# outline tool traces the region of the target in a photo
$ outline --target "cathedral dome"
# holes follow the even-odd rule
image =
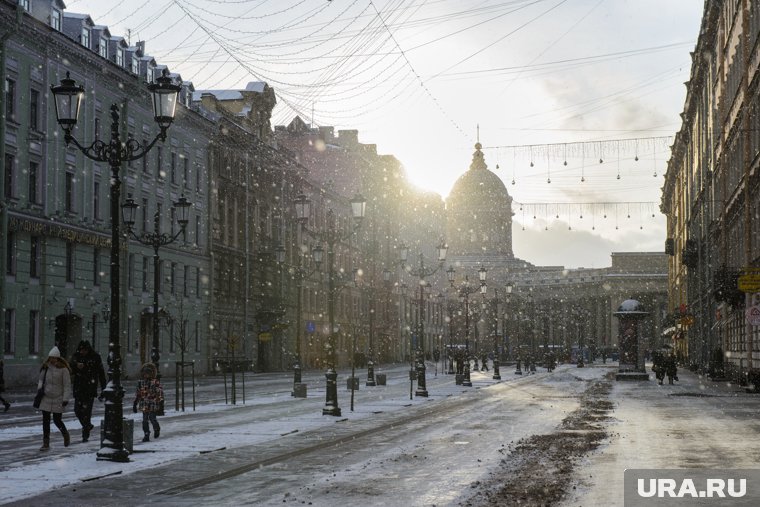
[[[478,207],[482,205],[489,206],[496,204],[511,203],[511,198],[502,180],[495,174],[487,168],[481,148],[481,143],[475,145],[476,150],[473,156],[473,160],[468,171],[463,174],[455,183],[447,199],[447,203],[453,206],[473,206]]]
[[[446,201],[447,215],[447,241],[452,255],[471,255],[484,256],[498,255],[512,257],[512,199],[500,178],[487,168],[481,144],[477,143],[469,169],[455,183]]]

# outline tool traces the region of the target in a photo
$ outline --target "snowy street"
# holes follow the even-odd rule
[[[217,395],[222,401],[200,404],[195,412],[176,413],[172,407],[162,419],[162,437],[142,444],[139,420],[135,423],[135,452],[127,464],[95,461],[98,442],[79,443],[79,427],[69,412],[64,419],[74,438],[68,449],[54,432],[49,453],[39,453],[40,422],[20,405],[3,417],[0,474],[4,492],[2,501],[15,505],[197,505],[395,505],[510,505],[514,504],[621,505],[624,468],[751,468],[760,458],[759,429],[752,417],[760,407],[760,398],[734,385],[700,383],[699,377],[684,371],[675,386],[659,386],[654,382],[614,382],[615,364],[586,366],[562,365],[555,372],[517,377],[512,366],[502,367],[502,382],[491,380],[492,372],[473,372],[473,388],[456,386],[453,377],[428,370],[428,398],[409,399],[408,366],[387,367],[388,386],[364,387],[355,392],[355,411],[350,411],[350,391],[345,389],[346,372],[340,372],[339,395],[342,417],[321,416],[325,389],[319,372],[307,372],[308,399],[291,398],[289,374],[265,374],[246,379],[246,404],[225,405],[220,383],[210,383],[202,389],[203,396]]]

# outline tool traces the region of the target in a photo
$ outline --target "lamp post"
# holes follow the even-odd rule
[[[424,288],[426,283],[425,278],[431,276],[440,270],[445,261],[448,247],[442,240],[437,247],[438,262],[438,266],[434,268],[425,267],[423,252],[419,252],[419,264],[417,268],[413,268],[407,264],[409,250],[406,245],[401,244],[399,251],[399,260],[403,269],[413,276],[419,277],[419,303],[418,307],[419,317],[419,336],[416,354],[417,389],[414,396],[428,397],[425,374],[426,372],[424,352]]]
[[[302,231],[307,233],[318,241],[327,245],[328,261],[328,305],[329,325],[328,342],[327,346],[326,397],[325,405],[322,411],[323,415],[341,416],[341,411],[338,405],[337,392],[337,374],[335,370],[335,301],[337,293],[342,287],[336,289],[335,280],[335,245],[350,238],[358,230],[365,215],[366,207],[366,200],[358,193],[350,202],[354,221],[354,225],[348,233],[342,233],[337,229],[334,213],[330,208],[327,213],[327,231],[315,231],[308,229],[306,225],[310,216],[310,200],[303,194],[299,194],[294,203],[297,217]],[[314,259],[318,269],[321,267],[322,249],[318,246],[313,251]]]
[[[487,271],[483,266],[478,270],[480,286],[476,287],[471,286],[467,275],[465,275],[465,279],[458,291],[460,302],[464,303],[465,309],[465,349],[464,378],[461,385],[468,387],[472,386],[469,361],[470,361],[469,348],[469,295],[479,292],[484,295],[488,292],[486,283]],[[454,287],[456,270],[451,266],[447,271],[448,280],[453,288]]]
[[[119,107],[115,103],[111,107],[111,137],[108,143],[97,138],[90,146],[81,145],[71,133],[76,125],[84,89],[71,78],[68,73],[58,86],[51,86],[56,108],[57,121],[64,131],[64,140],[67,146],[72,143],[88,158],[95,161],[108,163],[111,170],[110,198],[111,202],[110,303],[108,374],[109,381],[103,393],[105,399],[104,432],[103,444],[97,455],[97,459],[120,462],[129,462],[128,451],[124,448],[123,433],[123,403],[124,391],[121,383],[120,310],[119,211],[121,179],[119,174],[123,163],[145,157],[158,140],[165,141],[167,132],[174,118],[177,99],[180,87],[174,84],[165,69],[163,75],[147,86],[153,97],[154,118],[160,130],[154,139],[145,147],[132,138],[122,142],[119,124]]]
[[[288,272],[296,282],[297,294],[296,319],[295,358],[295,362],[293,366],[294,374],[293,381],[294,385],[294,389],[291,395],[296,397],[296,392],[295,385],[302,383],[301,352],[301,327],[302,299],[303,281],[309,279],[318,269],[310,270],[304,267],[302,255],[299,254],[299,264],[295,266],[288,266]],[[284,265],[286,249],[281,245],[276,248],[275,252],[276,260],[280,265]],[[318,246],[313,251],[312,256],[316,265],[322,263],[322,248]]]
[[[127,198],[122,206],[122,219],[129,235],[142,244],[153,248],[154,279],[153,290],[152,348],[150,358],[156,369],[158,375],[160,376],[159,314],[159,292],[161,275],[159,249],[175,242],[185,232],[189,219],[189,212],[192,204],[182,195],[172,206],[180,229],[175,233],[165,233],[160,230],[161,217],[158,210],[154,215],[154,227],[152,232],[145,231],[140,235],[136,234],[133,229],[135,221],[135,217],[138,206],[132,198]]]
[[[448,364],[449,364],[447,373],[451,375],[455,374],[454,365],[453,333],[453,313],[455,308],[453,301],[449,301],[447,305],[448,314],[447,319],[448,319],[449,335],[449,348],[447,356],[449,360]]]

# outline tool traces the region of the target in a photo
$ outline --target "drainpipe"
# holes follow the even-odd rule
[[[5,146],[6,130],[6,113],[4,91],[6,79],[7,42],[18,30],[22,23],[24,10],[17,3],[16,8],[16,22],[9,27],[0,37],[0,84],[3,95],[0,99],[0,162],[4,168],[6,150]],[[0,178],[0,196],[3,200],[0,203],[0,236],[5,243],[8,234],[8,204],[4,202],[5,190],[5,177]],[[4,309],[6,306],[6,263],[7,255],[0,255],[0,308]],[[0,311],[0,329],[5,329],[5,311]]]

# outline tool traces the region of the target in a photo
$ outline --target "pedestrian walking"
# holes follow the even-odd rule
[[[3,360],[0,356],[0,393],[5,392],[4,375],[4,369]],[[0,400],[4,407],[4,412],[7,412],[9,409],[11,404],[4,397],[0,396]]]
[[[43,444],[39,451],[49,451],[50,437],[50,428],[51,414],[53,422],[62,434],[65,448],[70,445],[70,436],[62,419],[62,414],[71,396],[71,377],[69,365],[61,355],[58,347],[54,346],[50,351],[47,359],[40,368],[38,383],[38,389],[44,389],[44,394],[41,400],[39,408],[42,412],[43,438]]]
[[[82,427],[82,442],[87,442],[94,426],[91,421],[94,400],[98,395],[98,384],[102,393],[106,386],[106,377],[101,357],[98,353],[94,351],[89,341],[81,340],[76,351],[73,355],[71,361],[74,404],[74,412]]]
[[[488,354],[484,353],[483,353],[481,357],[482,363],[482,371],[489,371],[488,364]]]
[[[152,425],[154,433],[154,438],[158,438],[160,434],[160,426],[157,420],[157,416],[161,410],[164,400],[164,396],[163,389],[157,377],[157,371],[155,366],[150,363],[146,363],[141,369],[141,380],[137,383],[136,396],[133,405],[133,413],[141,411],[143,415],[142,423],[142,427],[144,434],[143,442],[150,442],[150,426]]]

